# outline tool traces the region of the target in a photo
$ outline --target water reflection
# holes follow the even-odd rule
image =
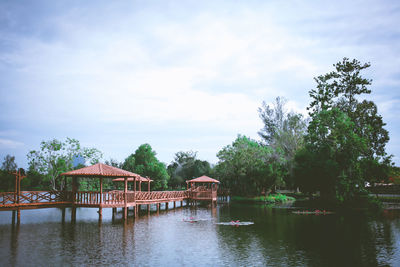
[[[127,221],[122,220],[121,211],[113,215],[111,209],[103,209],[103,221],[99,224],[98,215],[95,209],[78,209],[76,223],[71,223],[71,210],[47,209],[21,212],[21,226],[10,224],[12,212],[0,212],[0,266],[10,266],[87,265],[186,266],[190,265],[203,266],[207,265],[218,266],[378,266],[387,265],[396,266],[400,260],[400,224],[398,211],[386,211],[382,217],[369,217],[362,214],[314,216],[292,214],[289,210],[260,206],[246,206],[229,204],[216,207],[191,207],[157,211],[141,210],[138,218],[134,220],[131,215]],[[235,227],[214,224],[218,222],[228,222],[233,220],[253,221],[255,225]],[[202,220],[196,223],[184,222],[183,218],[195,217]]]

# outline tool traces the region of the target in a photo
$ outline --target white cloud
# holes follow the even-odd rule
[[[14,149],[22,146],[25,145],[21,142],[8,139],[0,138],[0,149]]]
[[[288,98],[288,109],[307,114],[305,110],[309,100],[306,92],[314,86],[313,77],[331,70],[332,64],[344,56],[356,57],[363,61],[373,61],[374,85],[380,87],[386,85],[396,86],[400,81],[396,75],[399,65],[398,46],[390,37],[377,38],[379,26],[385,26],[384,34],[398,33],[394,26],[399,19],[389,12],[394,8],[372,4],[370,9],[358,2],[352,4],[345,10],[338,4],[332,2],[327,9],[324,4],[272,2],[258,4],[242,3],[237,5],[199,4],[194,8],[184,5],[170,9],[154,8],[150,6],[113,4],[107,7],[69,7],[61,10],[59,14],[46,14],[42,17],[37,17],[37,32],[19,35],[13,32],[3,30],[3,38],[13,45],[13,49],[0,51],[0,61],[14,76],[8,80],[7,75],[2,76],[12,87],[6,93],[3,88],[1,93],[8,96],[8,108],[19,102],[18,112],[4,109],[0,118],[28,122],[38,128],[43,128],[43,134],[47,134],[46,127],[63,128],[80,133],[79,127],[94,124],[100,125],[95,134],[100,135],[110,130],[100,126],[114,124],[114,135],[124,135],[128,125],[144,132],[158,132],[160,127],[173,127],[179,124],[192,129],[193,125],[210,129],[209,136],[225,134],[233,137],[238,133],[247,134],[254,138],[261,127],[257,112],[262,101],[272,102],[277,95]],[[384,102],[380,108],[386,115],[395,108],[395,103]],[[54,34],[48,38],[44,29]],[[146,139],[148,135],[144,134],[138,138]],[[364,11],[355,17],[360,8]],[[373,39],[362,39],[373,35]]]

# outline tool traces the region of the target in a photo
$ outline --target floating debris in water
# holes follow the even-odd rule
[[[309,210],[300,210],[298,211],[293,211],[292,213],[296,214],[313,215],[322,215],[333,214],[334,212],[323,210],[307,211]]]
[[[225,222],[220,222],[215,224],[219,225],[223,225],[238,226],[243,226],[252,225],[255,223],[253,222],[240,222],[238,219],[237,221]]]
[[[197,217],[197,219],[193,217],[188,217],[190,218],[186,218],[182,219],[182,221],[191,223],[203,221],[209,221],[209,219],[198,219]]]

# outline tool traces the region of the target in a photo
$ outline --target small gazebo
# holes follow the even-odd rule
[[[203,176],[189,180],[186,181],[187,185],[187,190],[189,190],[189,183],[190,185],[190,190],[194,190],[200,188],[205,188],[203,189],[211,188],[211,190],[214,186],[216,191],[217,189],[217,184],[220,183],[218,180],[203,175]]]
[[[210,200],[213,202],[217,200],[217,191],[218,185],[220,182],[218,180],[211,178],[207,176],[202,176],[197,178],[186,181],[187,185],[187,190],[192,200]],[[189,185],[190,183],[190,187],[189,189]]]

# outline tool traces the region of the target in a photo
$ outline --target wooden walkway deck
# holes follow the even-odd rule
[[[118,208],[124,209],[124,219],[127,219],[127,212],[128,208],[133,207],[136,215],[141,205],[147,205],[150,210],[150,205],[155,204],[159,210],[161,203],[165,203],[168,210],[168,203],[173,202],[174,209],[179,201],[183,207],[183,201],[186,201],[187,205],[202,200],[211,201],[213,204],[217,199],[217,192],[212,190],[202,191],[195,191],[191,190],[181,191],[154,191],[150,192],[132,191],[125,192],[116,190],[107,192],[81,191],[74,193],[70,191],[22,191],[18,193],[12,192],[0,192],[0,211],[4,211],[8,210],[17,211],[17,221],[19,224],[20,218],[20,210],[30,209],[51,208],[64,208],[68,207],[72,208],[71,220],[75,222],[76,210],[77,207],[95,208],[99,208],[99,219],[101,220],[103,208],[113,208],[113,213]],[[15,216],[13,211],[13,218]]]

